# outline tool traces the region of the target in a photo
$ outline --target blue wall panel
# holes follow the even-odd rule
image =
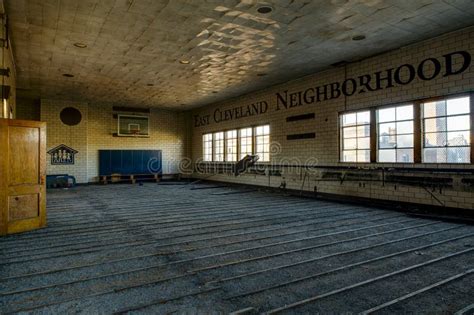
[[[99,175],[110,175],[115,173],[124,175],[137,174],[153,174],[162,172],[162,159],[161,150],[99,150]]]

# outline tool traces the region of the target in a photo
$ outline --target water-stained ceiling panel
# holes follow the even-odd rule
[[[474,24],[474,2],[470,0],[421,0],[417,1],[379,0],[329,0],[325,1],[293,0],[256,1],[252,0],[168,0],[6,0],[5,4],[12,36],[20,96],[77,100],[99,103],[104,102],[123,105],[183,109],[193,108],[233,97],[322,70],[341,60],[356,60]],[[354,36],[365,36],[363,41],[353,41]]]

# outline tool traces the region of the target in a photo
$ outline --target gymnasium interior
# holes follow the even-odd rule
[[[85,0],[0,0],[1,95],[0,112],[0,314],[397,314],[474,314],[474,0]]]

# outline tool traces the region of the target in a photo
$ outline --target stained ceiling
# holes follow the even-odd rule
[[[99,103],[103,102],[131,106],[188,109],[224,100],[325,69],[335,62],[356,60],[474,24],[474,0],[326,0],[281,0],[267,1],[245,0],[26,0],[5,0],[18,77],[18,95],[26,97],[78,100]],[[358,36],[366,39],[356,41]]]

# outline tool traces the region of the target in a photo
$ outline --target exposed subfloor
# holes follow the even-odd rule
[[[21,312],[64,314],[68,313],[101,314],[117,313],[190,314],[222,314],[253,307],[249,313],[270,313],[301,314],[358,312],[430,314],[468,310],[474,302],[474,226],[411,217],[402,213],[367,207],[283,195],[240,188],[217,187],[211,184],[189,185],[118,185],[78,187],[68,190],[52,190],[48,192],[48,227],[38,231],[0,238],[0,313]]]

